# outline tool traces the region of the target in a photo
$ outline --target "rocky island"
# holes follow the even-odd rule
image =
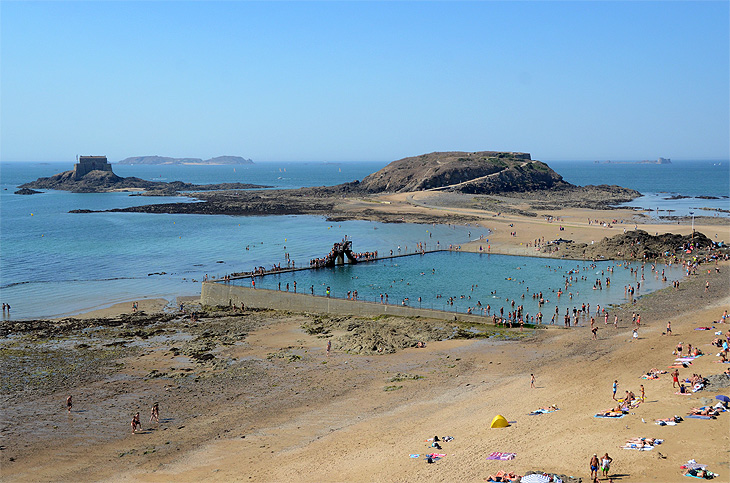
[[[129,157],[115,163],[121,165],[134,165],[138,164],[149,165],[249,165],[254,164],[252,160],[237,156],[219,156],[204,160],[200,158],[180,158],[168,157],[153,155],[155,156],[145,156]]]
[[[482,151],[478,152],[438,152],[397,160],[362,180],[338,185],[284,190],[212,191],[191,195],[203,202],[196,203],[167,203],[108,210],[126,212],[211,214],[250,216],[272,214],[307,214],[322,215],[334,220],[355,219],[368,219],[386,221],[435,222],[431,215],[424,215],[421,210],[409,210],[405,213],[394,214],[394,210],[383,208],[390,202],[383,199],[394,194],[423,193],[430,195],[429,204],[443,206],[459,206],[463,204],[476,204],[482,207],[493,205],[501,212],[525,212],[524,208],[515,208],[516,205],[548,210],[557,206],[608,209],[617,204],[631,200],[641,195],[638,191],[615,186],[576,186],[567,182],[546,164],[532,159],[529,153]],[[409,206],[419,206],[412,196],[405,202]]]
[[[81,156],[73,170],[67,171],[48,177],[39,178],[35,181],[21,185],[17,194],[32,194],[28,190],[41,189],[50,189],[68,191],[80,193],[92,193],[116,191],[144,191],[149,195],[174,195],[181,191],[195,191],[268,188],[271,186],[258,185],[243,183],[225,183],[205,185],[186,183],[180,181],[168,182],[154,182],[135,177],[120,177],[113,173],[112,168],[105,156]]]

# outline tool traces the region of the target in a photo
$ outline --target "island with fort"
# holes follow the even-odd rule
[[[105,156],[80,156],[73,169],[48,177],[43,177],[31,182],[19,186],[20,190],[15,194],[36,194],[32,191],[39,189],[48,189],[68,191],[80,193],[93,193],[117,191],[139,191],[151,196],[158,195],[174,195],[181,191],[206,190],[254,189],[271,188],[269,186],[241,183],[224,183],[203,185],[186,183],[180,181],[168,182],[150,181],[135,177],[119,177],[113,171],[112,166]]]
[[[326,216],[334,220],[355,219],[394,221],[402,216],[393,216],[385,205],[394,203],[385,199],[390,196],[402,197],[407,205],[415,208],[406,215],[408,221],[432,221],[426,210],[416,209],[423,198],[433,205],[475,207],[501,206],[504,213],[516,212],[537,216],[534,209],[547,209],[565,206],[605,209],[641,196],[638,191],[613,185],[577,186],[567,182],[544,162],[532,160],[529,153],[481,151],[477,152],[436,152],[397,160],[363,179],[332,186],[271,190],[212,190],[187,195],[200,199],[199,203],[166,203],[109,210],[135,212],[246,215],[285,214],[313,214]],[[21,186],[29,188],[43,188],[45,184],[38,181]]]

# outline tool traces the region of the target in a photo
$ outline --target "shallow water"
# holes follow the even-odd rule
[[[596,263],[512,256],[455,252],[437,252],[424,255],[408,256],[329,268],[272,274],[256,278],[256,289],[285,290],[287,282],[292,292],[297,281],[297,292],[324,296],[329,285],[331,297],[346,298],[348,293],[357,290],[359,300],[381,303],[380,294],[387,294],[389,304],[402,304],[407,297],[409,306],[465,313],[470,306],[475,314],[479,302],[484,309],[488,303],[493,313],[503,307],[505,312],[511,310],[511,301],[523,306],[532,316],[539,311],[538,300],[531,296],[542,291],[545,304],[542,309],[545,323],[549,321],[557,306],[561,317],[567,308],[579,307],[583,303],[590,304],[592,312],[598,304],[603,307],[628,301],[623,287],[641,282],[641,287],[634,297],[671,285],[672,281],[680,279],[684,273],[681,265],[657,265],[658,273],[652,273],[650,264],[644,265],[644,280],[641,279],[642,264],[610,261]],[[236,285],[250,286],[250,278],[229,282]],[[597,279],[601,280],[602,289],[592,290]],[[660,274],[663,269],[668,280],[662,283]],[[566,288],[565,283],[572,275],[573,279]],[[557,293],[561,288],[564,292],[559,298]],[[446,302],[453,297],[453,305]],[[610,285],[605,282],[610,277]]]

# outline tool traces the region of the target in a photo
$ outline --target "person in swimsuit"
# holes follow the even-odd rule
[[[612,462],[612,458],[606,452],[602,458],[601,465],[601,469],[604,477],[607,477],[611,462]]]
[[[140,415],[138,411],[133,417],[131,424],[133,433],[135,433],[137,428],[141,429],[141,426]]]
[[[589,476],[593,479],[597,478],[597,474],[599,465],[599,460],[598,462],[597,454],[594,454],[591,459],[589,464],[591,472],[591,476]]]
[[[67,398],[66,403],[68,412],[71,413],[72,405],[72,397],[70,394]]]
[[[679,383],[678,379],[679,375],[678,369],[674,369],[676,370],[672,373],[673,381],[673,388],[677,387],[677,386]]]

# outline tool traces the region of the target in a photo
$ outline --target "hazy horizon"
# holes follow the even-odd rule
[[[145,153],[206,159],[218,153],[232,153],[259,162],[335,162],[380,160],[384,162],[436,151],[521,151],[543,161],[562,160],[729,159],[730,155],[730,2],[65,2],[2,2],[0,20],[0,161],[43,162],[75,159],[76,154],[100,153],[115,161]]]

